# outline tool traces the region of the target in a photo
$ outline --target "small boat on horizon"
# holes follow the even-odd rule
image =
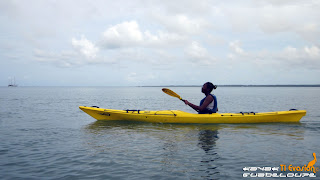
[[[8,88],[9,87],[17,87],[18,86],[15,81],[15,77],[11,78],[9,78]]]

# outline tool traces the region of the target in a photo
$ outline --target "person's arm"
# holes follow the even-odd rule
[[[213,97],[210,95],[211,96],[207,96],[205,100],[201,106],[198,106],[191,103],[186,100],[184,101],[186,105],[188,105],[192,108],[198,112],[200,111],[204,111],[207,106],[213,101]]]
[[[191,103],[186,100],[184,101],[186,105],[188,105],[196,111],[199,112],[199,109],[200,107]]]

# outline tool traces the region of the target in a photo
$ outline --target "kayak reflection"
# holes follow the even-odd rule
[[[148,135],[157,137],[161,137],[163,135],[158,132],[167,131],[174,131],[175,137],[182,136],[186,136],[185,138],[191,137],[195,137],[195,135],[190,136],[185,134],[192,131],[198,133],[196,136],[199,136],[199,147],[203,144],[212,144],[207,146],[205,145],[204,148],[209,148],[214,145],[216,140],[218,140],[218,129],[225,131],[237,132],[244,133],[248,133],[249,130],[251,134],[263,135],[261,136],[268,135],[286,136],[295,137],[298,139],[303,139],[306,124],[302,123],[293,123],[253,124],[172,124],[150,123],[141,122],[123,121],[96,121],[87,125],[84,129],[89,132],[94,133],[100,133],[109,129],[119,129],[132,131],[136,131],[142,133],[148,133]]]
[[[220,125],[216,124],[173,124],[151,123],[141,122],[125,121],[96,121],[94,122],[89,124],[83,128],[89,132],[95,132],[104,131],[108,129],[114,129],[133,130],[138,131],[142,133],[151,132],[159,132],[159,130],[169,131],[171,130],[175,130],[178,132],[188,132],[193,131],[210,130],[214,131],[219,129]],[[158,135],[153,133],[149,135]],[[180,134],[174,133],[178,135]]]

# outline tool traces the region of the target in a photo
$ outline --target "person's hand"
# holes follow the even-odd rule
[[[184,103],[187,105],[189,105],[189,102],[186,100],[184,100]]]

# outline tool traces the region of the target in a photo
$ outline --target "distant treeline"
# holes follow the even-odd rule
[[[320,87],[320,83],[319,85],[219,85],[217,86],[224,87]]]
[[[219,87],[320,87],[320,84],[316,84],[314,85],[216,85]],[[158,86],[138,86],[141,87],[200,87],[203,85],[160,85]]]

